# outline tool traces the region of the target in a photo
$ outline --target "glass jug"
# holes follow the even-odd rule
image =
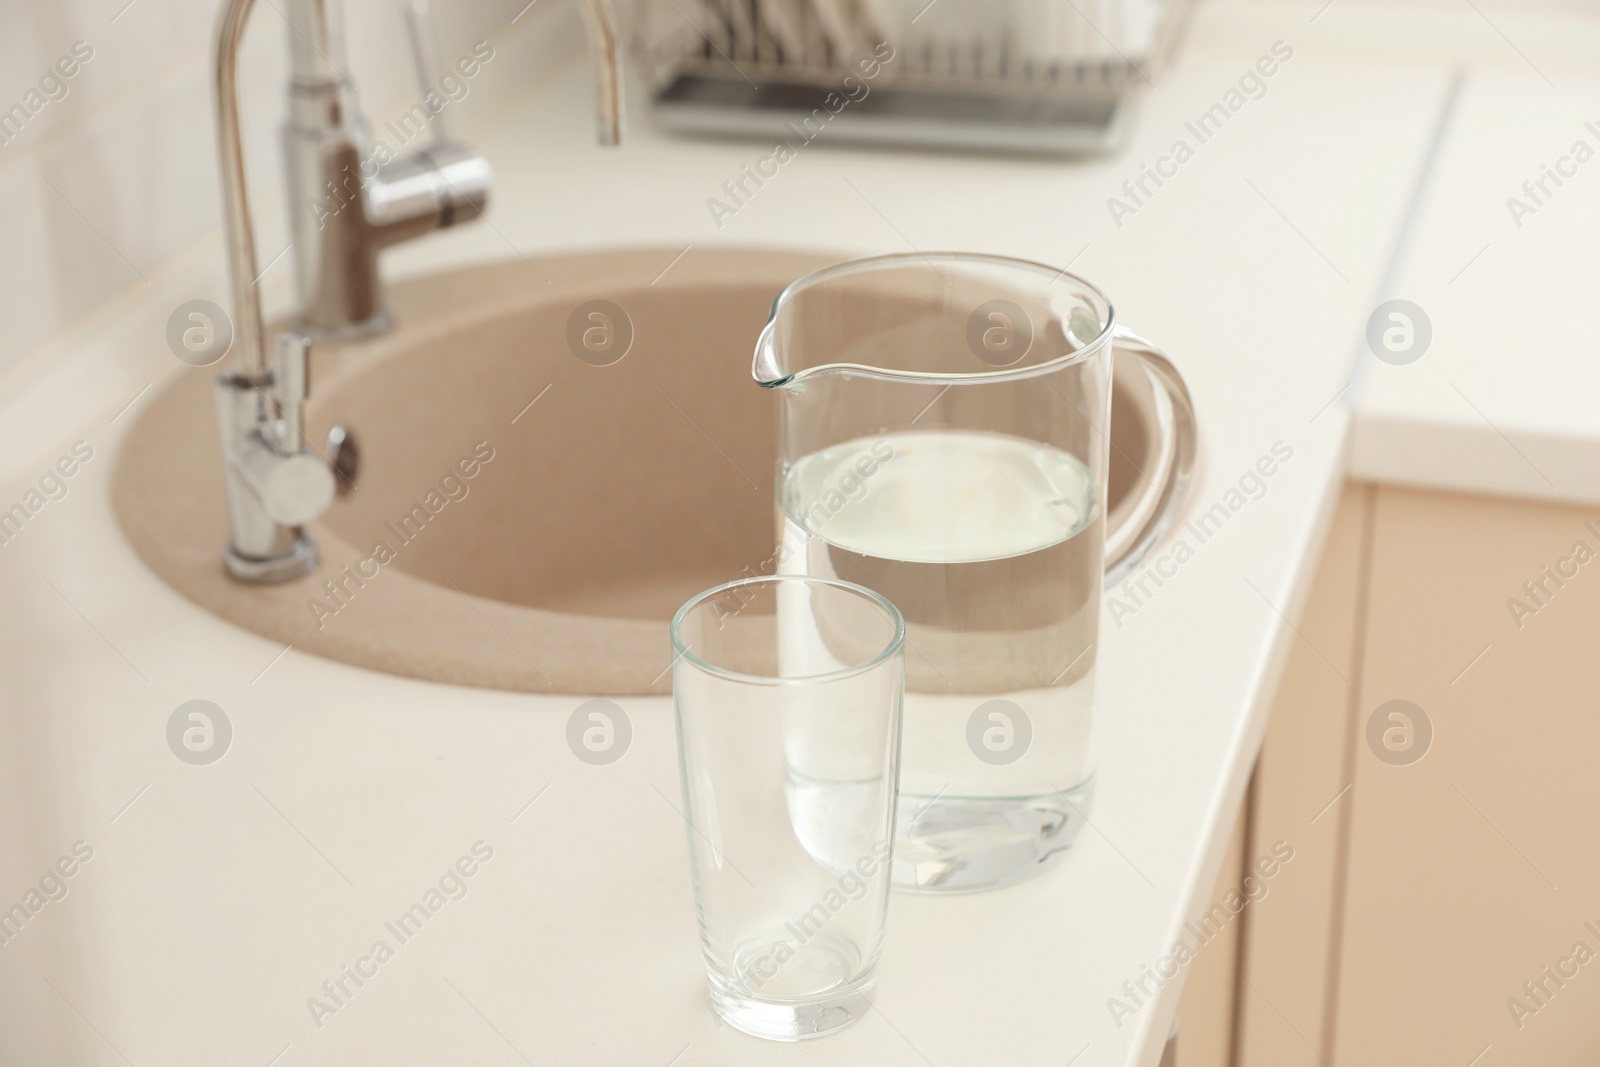
[[[902,765],[893,874],[896,888],[924,892],[968,892],[1004,885],[1033,874],[1071,844],[1090,805],[1093,777],[1089,746],[1102,583],[1132,567],[1171,524],[1186,491],[1195,456],[1194,411],[1180,376],[1153,346],[1117,325],[1109,299],[1081,278],[1040,264],[986,255],[912,253],[852,261],[805,276],[781,292],[755,351],[754,376],[779,396],[776,571],[852,581],[883,594],[901,610],[907,625]],[[1144,395],[1144,421],[1154,443],[1108,519],[1108,490],[1114,458],[1109,435],[1114,381]],[[797,763],[790,767],[789,794],[797,816],[814,793]]]

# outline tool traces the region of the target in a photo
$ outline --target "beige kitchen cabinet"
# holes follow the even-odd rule
[[[1361,680],[1361,716],[1395,698],[1415,702],[1431,722],[1433,737],[1425,757],[1408,765],[1385,763],[1363,742],[1357,750],[1335,1046],[1340,1061],[1355,1064],[1469,1063],[1481,1054],[1483,1067],[1593,1065],[1600,1058],[1600,708],[1600,508],[1524,503],[1386,488],[1377,492]]]
[[[1355,690],[1360,669],[1359,624],[1366,597],[1366,549],[1371,537],[1375,489],[1353,485],[1343,494],[1292,649],[1258,764],[1251,820],[1254,830],[1250,852],[1260,852],[1281,840],[1293,849],[1294,857],[1270,884],[1270,894],[1245,912],[1245,945],[1238,988],[1236,1056],[1238,1067],[1307,1067],[1324,1062],[1336,1016],[1329,977],[1337,971],[1343,858],[1348,841]]]
[[[1238,1063],[1290,1067],[1318,1063],[1327,1006],[1327,977],[1336,924],[1339,857],[1349,795],[1339,796],[1348,777],[1348,727],[1363,546],[1371,503],[1371,489],[1352,486],[1344,495],[1334,517],[1318,573],[1298,627],[1302,636],[1292,648],[1236,839],[1211,899],[1220,903],[1230,891],[1243,888],[1247,870],[1264,857],[1292,848],[1292,857],[1253,890],[1261,898],[1244,908],[1239,922],[1229,926],[1239,951],[1224,969],[1210,952],[1197,957],[1195,970],[1187,977],[1180,1008],[1180,1067],[1228,1067]]]
[[[1178,1050],[1182,1067],[1230,1067],[1234,1028],[1233,1006],[1238,975],[1239,951],[1242,926],[1231,923],[1215,941],[1190,964],[1178,1013],[1180,1024]],[[1212,899],[1220,899],[1239,882],[1242,875],[1243,850],[1248,830],[1246,809],[1240,812]]]
[[[1318,1064],[1560,1067],[1600,1062],[1600,633],[1600,509],[1352,484],[1340,504],[1277,699],[1245,813],[1239,859],[1226,864],[1220,891],[1277,841],[1295,849],[1261,900],[1245,909],[1232,974],[1197,971],[1189,976],[1179,1014],[1185,1030],[1209,1035],[1180,1058],[1181,1067],[1298,1067]]]

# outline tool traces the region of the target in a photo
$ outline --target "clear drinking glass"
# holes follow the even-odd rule
[[[868,1010],[881,952],[892,856],[904,670],[904,624],[897,609],[882,596],[843,581],[797,577],[757,577],[713,588],[687,602],[672,621],[673,680],[685,821],[697,912],[713,1008],[734,1027],[757,1036],[786,1041],[815,1037],[846,1026]]]
[[[923,892],[965,892],[991,888],[1028,876],[1064,852],[1081,826],[1092,795],[1091,728],[1102,582],[1136,563],[1170,525],[1186,490],[1195,455],[1194,415],[1182,379],[1158,350],[1117,323],[1110,300],[1085,280],[1043,264],[966,253],[916,253],[842,263],[796,281],[781,293],[755,353],[754,376],[779,398],[777,572],[853,581],[887,596],[905,616],[908,633],[904,755],[894,876],[895,886]],[[1111,498],[1112,470],[1128,456],[1110,449],[1114,378],[1124,399],[1142,389],[1157,445],[1142,456],[1122,495]]]

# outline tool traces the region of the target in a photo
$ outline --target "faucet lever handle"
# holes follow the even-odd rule
[[[274,389],[278,410],[278,427],[280,452],[288,456],[305,451],[302,440],[302,415],[305,402],[309,394],[309,357],[311,344],[309,338],[297,332],[287,331],[277,334],[274,366]]]
[[[438,91],[437,82],[444,69],[430,0],[401,0],[402,11],[406,21],[415,71],[423,97]],[[434,114],[432,139],[437,148],[449,143],[449,134],[444,113]]]
[[[228,453],[230,465],[250,488],[268,519],[283,526],[298,527],[323,515],[335,495],[334,475],[327,462],[304,447],[301,435],[303,407],[309,393],[308,366],[310,340],[302,334],[286,331],[277,335],[272,386],[278,417],[231,442]]]

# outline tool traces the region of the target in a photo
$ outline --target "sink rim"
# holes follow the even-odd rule
[[[360,559],[365,553],[323,520],[307,526],[318,542],[322,562],[314,574],[276,586],[244,586],[224,576],[221,555],[227,529],[211,387],[217,368],[177,368],[140,409],[119,446],[112,477],[113,508],[121,534],[162,581],[202,608],[242,628],[344,664],[447,684],[546,694],[633,696],[670,694],[668,621],[573,615],[466,593],[397,569],[361,596],[375,602],[367,620],[314,628],[306,602],[331,581],[328,560]],[[314,355],[313,404],[319,392],[332,398],[352,380],[456,330],[542,302],[593,289],[608,292],[655,283],[667,290],[723,284],[748,287],[752,278],[770,277],[775,291],[794,278],[848,255],[774,246],[717,246],[681,258],[665,278],[660,271],[683,251],[669,246],[630,246],[488,261],[410,277],[389,290],[398,326],[391,333],[365,342],[321,347]],[[525,278],[531,267],[549,283],[530,291]],[[196,461],[172,465],[170,456],[194,456]]]
[[[546,694],[640,696],[669,694],[672,659],[668,621],[565,612],[465,591],[395,567],[365,600],[375,601],[348,624],[313,627],[309,603],[337,573],[329,561],[362,559],[364,552],[326,520],[310,524],[324,561],[312,575],[276,586],[244,586],[226,577],[220,555],[228,530],[211,389],[217,368],[179,367],[137,411],[113,459],[112,502],[119,529],[146,567],[191,602],[246,630],[347,665],[444,684]],[[389,360],[406,358],[452,332],[524,311],[538,302],[661,284],[665,290],[722,285],[748,289],[754,277],[777,291],[796,277],[849,256],[777,246],[719,246],[688,255],[665,245],[609,248],[489,261],[411,277],[390,289],[398,328],[378,339],[318,349],[314,358],[313,412],[319,395],[336,400],[343,389]],[[528,270],[544,275],[547,284],[528,289]],[[1114,478],[1108,517],[1118,513]],[[748,353],[740,352],[738,365],[747,373]],[[172,464],[172,456],[195,457],[193,462]]]

